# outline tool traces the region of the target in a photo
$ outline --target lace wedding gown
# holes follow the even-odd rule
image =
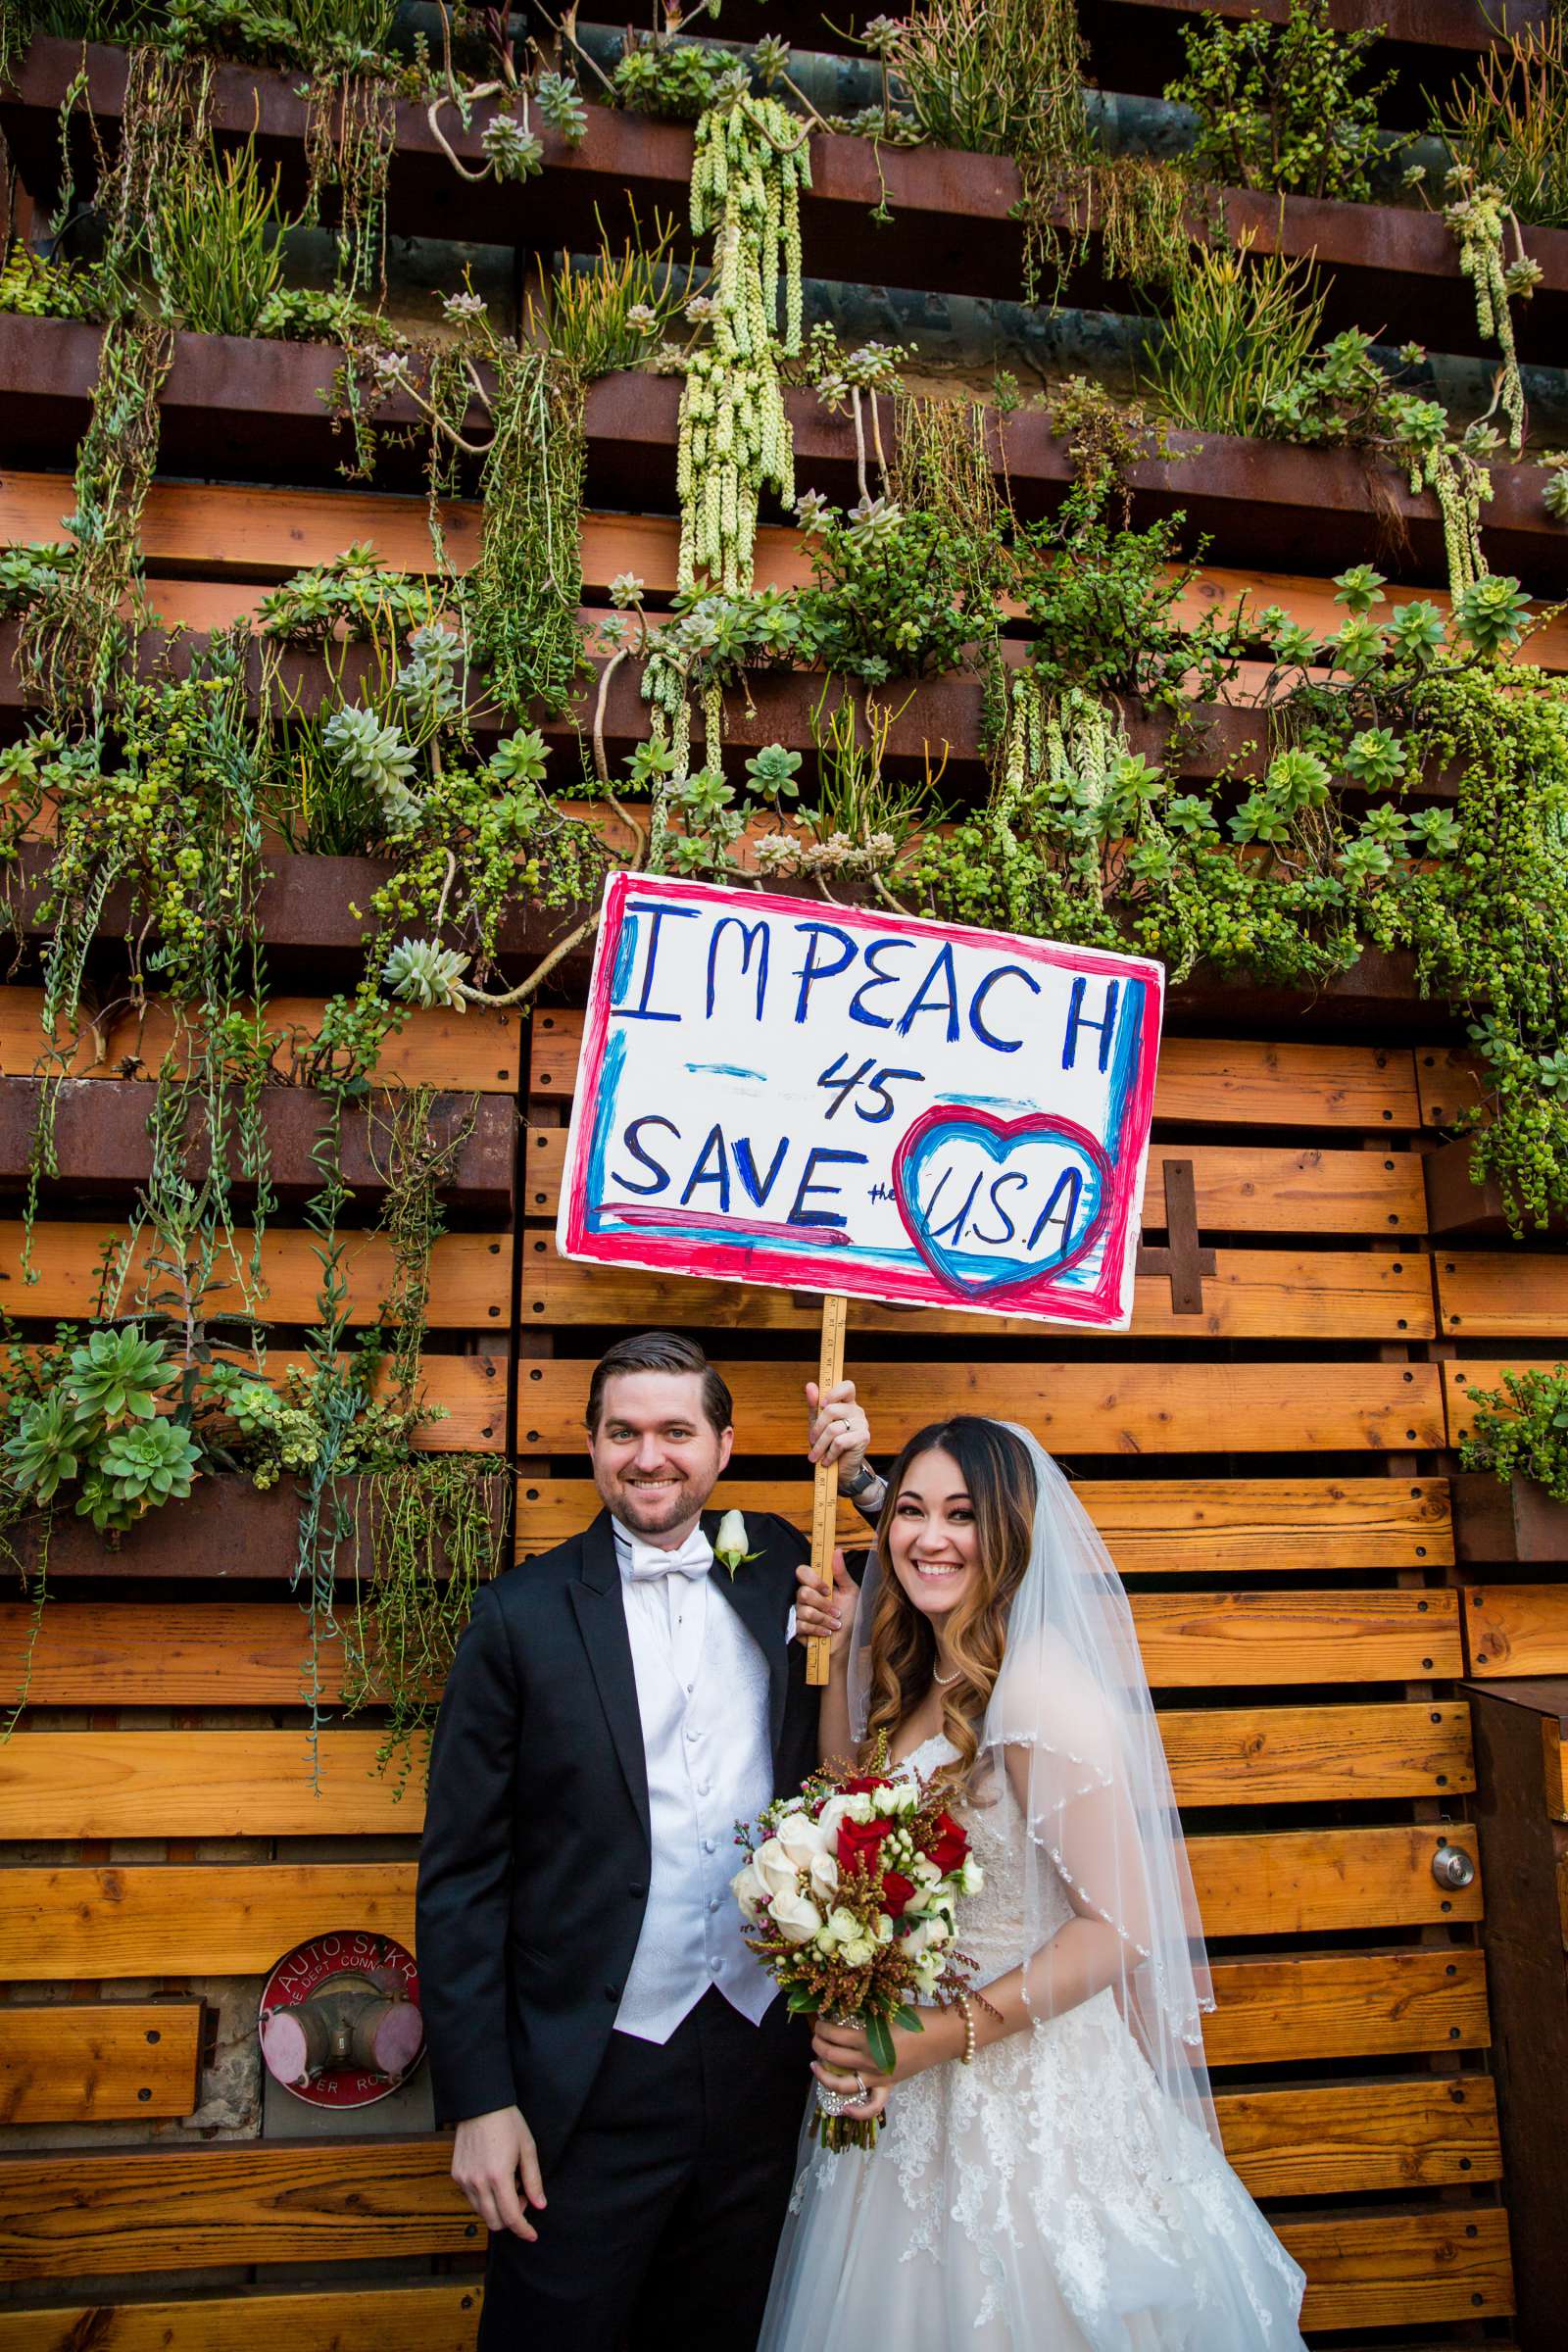
[[[1075,2008],[978,2052],[971,2066],[938,2064],[894,2088],[875,2151],[811,2152],[791,2202],[758,2352],[860,2352],[876,2341],[918,2352],[1298,2352],[1301,2276],[1210,2138],[1166,2097],[1107,1989]],[[958,1938],[982,1986],[1023,1961],[1023,1818],[1010,1789],[994,1808],[966,1808],[963,1816],[986,1885],[959,1912]],[[940,1735],[906,1759],[904,1769],[936,1770],[956,1752]],[[1057,1922],[1072,1916],[1064,1891]]]

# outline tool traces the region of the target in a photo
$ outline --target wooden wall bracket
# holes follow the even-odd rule
[[[1168,1275],[1173,1313],[1198,1314],[1203,1312],[1202,1278],[1215,1273],[1216,1263],[1214,1250],[1200,1247],[1197,1210],[1194,1161],[1168,1157],[1163,1160],[1167,1245],[1157,1247],[1140,1243],[1135,1271],[1140,1275]]]

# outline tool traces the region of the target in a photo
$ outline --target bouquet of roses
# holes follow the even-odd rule
[[[941,2002],[964,1990],[967,1963],[955,1944],[958,1902],[983,1885],[967,1836],[922,1782],[878,1771],[857,1775],[847,1768],[828,1768],[808,1781],[802,1794],[774,1801],[738,1838],[748,1857],[731,1886],[747,1924],[745,1942],[785,1990],[791,2011],[855,2023],[865,2033],[878,2066],[889,2071],[896,2060],[890,2027],[922,2030],[913,1999]],[[834,2094],[819,2087],[812,2131],[828,2147],[874,2146],[879,2124],[846,2116]]]

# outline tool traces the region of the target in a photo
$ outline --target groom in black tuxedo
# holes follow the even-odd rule
[[[816,1763],[817,1702],[794,1630],[798,1570],[809,1547],[776,1516],[749,1515],[743,1562],[730,1574],[712,1553],[719,1516],[703,1509],[733,1448],[731,1396],[698,1346],[680,1334],[655,1333],[618,1342],[594,1369],[586,1410],[595,1483],[606,1507],[584,1533],[480,1589],[450,1675],[433,1746],[417,1897],[417,1951],[438,2118],[458,2125],[452,2174],[490,2231],[481,2352],[607,2352],[678,2334],[689,2352],[746,2352],[757,2338],[809,2085],[809,2042],[739,1937],[733,1825],[800,1784]],[[881,1485],[865,1466],[866,1424],[848,1383],[811,1405],[811,1457],[836,1461],[842,1489],[869,1511]]]

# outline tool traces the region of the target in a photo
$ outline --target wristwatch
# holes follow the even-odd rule
[[[886,1482],[867,1461],[863,1462],[851,1483],[839,1491],[853,1502],[858,1512],[870,1526],[874,1526],[886,1497]],[[866,1499],[874,1492],[874,1502]]]

